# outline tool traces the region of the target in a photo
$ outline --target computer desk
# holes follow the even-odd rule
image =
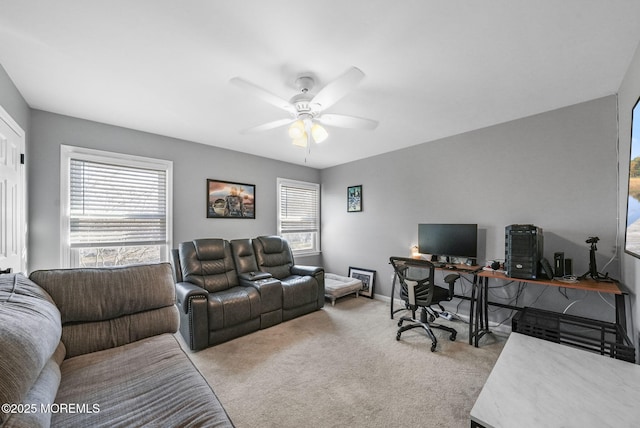
[[[597,292],[615,295],[615,322],[626,336],[626,313],[624,295],[615,281],[597,281],[591,278],[580,279],[576,282],[566,282],[555,279],[525,279],[508,277],[503,273],[490,270],[481,270],[475,274],[471,296],[469,343],[477,347],[480,338],[490,332],[488,322],[488,305],[520,310],[525,308],[494,302],[490,302],[488,298],[488,284],[490,279],[497,280],[523,282],[529,284],[533,284]]]
[[[488,285],[490,279],[496,280],[521,282],[549,286],[598,292],[608,294],[613,294],[615,299],[615,322],[621,329],[624,335],[627,335],[626,322],[625,293],[622,292],[615,281],[599,281],[589,278],[581,279],[574,283],[556,280],[538,279],[526,279],[507,277],[504,273],[491,270],[483,270],[481,266],[469,266],[465,264],[448,264],[442,267],[435,267],[436,271],[473,275],[471,296],[454,295],[454,297],[470,301],[469,326],[469,344],[478,347],[480,338],[490,332],[488,321],[488,305],[517,310],[521,310],[525,308],[496,302],[490,302],[488,298]],[[394,274],[392,285],[390,304],[390,314],[392,320],[395,313],[405,308],[394,310],[394,303],[396,278]]]

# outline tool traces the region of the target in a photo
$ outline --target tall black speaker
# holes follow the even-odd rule
[[[543,234],[542,229],[533,225],[523,225],[515,224],[505,227],[505,266],[506,276],[511,277],[525,279],[534,279],[538,278],[539,264],[543,256]]]

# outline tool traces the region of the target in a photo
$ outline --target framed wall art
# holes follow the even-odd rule
[[[255,219],[255,194],[256,186],[251,184],[231,182],[211,179],[207,179],[207,218],[230,218]]]
[[[347,212],[358,212],[362,211],[362,185],[358,185],[356,186],[351,186],[347,188]]]
[[[374,293],[375,275],[376,271],[372,270],[359,268],[355,267],[349,267],[349,277],[361,280],[363,285],[361,290],[359,294],[366,297],[373,298]]]
[[[629,174],[626,227],[625,252],[635,257],[640,258],[640,98],[636,103],[632,111],[631,131],[630,154]]]

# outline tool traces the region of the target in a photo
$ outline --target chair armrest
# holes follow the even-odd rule
[[[294,274],[304,276],[314,276],[318,274],[319,273],[324,271],[324,268],[320,267],[300,265],[295,265],[291,267],[291,273]]]
[[[460,278],[460,274],[449,274],[444,277],[444,281],[449,285],[449,295],[451,299],[454,295],[455,282]]]
[[[187,282],[179,282],[175,284],[177,305],[185,314],[189,313],[189,300],[194,297],[201,297],[207,300],[209,292],[208,291],[194,284]]]

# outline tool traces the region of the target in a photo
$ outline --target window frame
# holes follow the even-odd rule
[[[71,216],[70,185],[71,159],[83,160],[91,162],[104,163],[136,168],[161,170],[166,172],[166,244],[166,250],[161,252],[161,262],[168,262],[173,240],[173,161],[133,155],[61,144],[60,157],[60,261],[62,268],[77,267],[79,262],[73,254],[73,250],[70,244],[70,222]]]
[[[316,236],[314,248],[309,250],[294,250],[292,247],[292,252],[294,256],[311,256],[321,254],[321,221],[320,217],[321,213],[320,200],[320,184],[316,183],[278,177],[277,180],[277,235],[283,237],[282,230],[282,187],[285,185],[302,189],[313,190],[316,194],[316,205],[317,209],[316,214],[316,228],[315,230]]]

